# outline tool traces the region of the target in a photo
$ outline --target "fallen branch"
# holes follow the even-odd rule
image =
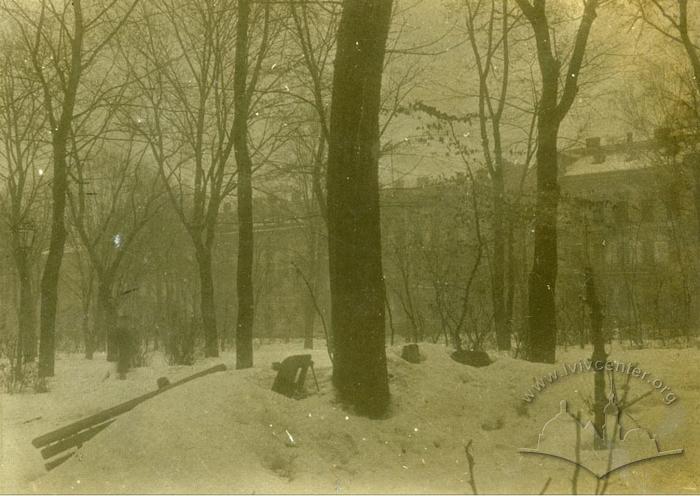
[[[472,440],[468,440],[470,441],[465,445],[465,453],[468,463],[470,478],[469,483],[471,487],[473,495],[479,494],[477,488],[474,475],[474,469],[475,461],[473,456],[470,451],[472,444]]]

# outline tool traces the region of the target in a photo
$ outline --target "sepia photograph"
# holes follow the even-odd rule
[[[0,0],[0,494],[699,494],[700,486],[700,0]]]

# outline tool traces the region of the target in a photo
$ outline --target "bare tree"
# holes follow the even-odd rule
[[[104,62],[100,57],[110,42],[129,17],[138,0],[124,4],[114,0],[98,2],[84,10],[82,0],[55,2],[42,0],[38,6],[28,6],[17,0],[3,0],[2,9],[11,18],[19,33],[27,58],[31,64],[33,75],[41,89],[43,107],[51,135],[52,210],[51,233],[41,284],[40,346],[39,374],[43,377],[54,375],[55,330],[58,296],[58,284],[66,237],[65,219],[69,156],[76,117],[85,120],[98,109],[113,87],[110,83],[111,70],[104,70],[101,88],[79,102],[82,80],[92,67]]]
[[[85,160],[77,156],[73,160],[71,175],[75,187],[68,190],[69,210],[75,233],[87,255],[96,279],[97,289],[97,324],[106,337],[108,361],[116,360],[117,351],[113,341],[114,324],[117,319],[119,303],[115,288],[123,262],[141,231],[160,206],[163,192],[158,176],[149,170],[150,164],[147,160],[148,146],[136,140],[134,135],[127,134],[119,142],[119,151],[110,142],[102,143],[101,148],[90,153]]]
[[[700,136],[700,62],[700,45],[697,38],[700,25],[693,24],[693,20],[697,21],[700,11],[696,2],[688,2],[688,0],[634,0],[634,5],[638,16],[646,24],[661,34],[663,38],[670,40],[682,47],[687,56],[692,76],[686,78],[694,89],[683,104],[686,116],[690,114],[690,122],[686,120],[675,133],[685,135],[688,149],[684,159],[684,165],[690,172],[689,176],[693,178],[695,215],[698,241],[696,246],[700,247],[700,150],[698,146],[698,136]],[[700,280],[700,270],[696,270],[696,285]],[[695,320],[700,320],[700,309]],[[676,120],[673,115],[669,115],[671,121]],[[678,107],[677,103],[670,108]]]
[[[262,62],[269,47],[271,6],[269,2],[264,2],[264,7],[260,45],[251,70],[249,71],[251,12],[249,0],[238,0],[238,21],[236,27],[235,58],[234,63],[234,108],[232,138],[237,167],[238,183],[238,216],[239,232],[238,237],[237,292],[238,308],[236,330],[236,368],[248,368],[253,366],[253,346],[254,302],[253,274],[254,258],[252,181],[253,164],[249,147],[249,116],[255,90],[261,73]]]
[[[233,147],[230,126],[233,110],[231,79],[228,73],[235,21],[232,2],[196,4],[190,1],[177,6],[167,1],[158,1],[142,7],[138,15],[146,28],[145,37],[141,30],[131,33],[131,39],[121,47],[124,60],[128,62],[138,84],[143,114],[133,111],[127,116],[149,145],[172,205],[192,240],[199,272],[201,318],[203,322],[206,356],[218,356],[218,347],[212,266],[212,252],[219,208],[223,198],[235,189],[235,176],[227,172]],[[145,67],[132,61],[140,59],[146,62]]]
[[[95,300],[94,296],[95,282],[95,272],[93,266],[81,248],[80,240],[75,236],[70,236],[68,240],[77,255],[77,276],[72,278],[70,273],[67,278],[68,286],[72,293],[80,299],[81,307],[81,329],[83,337],[84,355],[86,359],[92,360],[98,345],[98,333],[97,332],[99,323],[94,320],[91,323],[91,316],[95,314]]]
[[[327,191],[332,328],[334,345],[333,381],[342,400],[356,406],[358,412],[372,416],[383,415],[390,403],[385,348],[385,290],[382,271],[378,176],[379,144],[379,115],[381,100],[381,84],[385,51],[391,16],[391,0],[376,0],[365,4],[348,0],[344,4],[338,34],[331,111]]]
[[[511,333],[513,280],[509,270],[512,265],[512,226],[505,181],[507,158],[507,128],[517,127],[518,115],[507,115],[506,110],[513,110],[531,120],[512,93],[511,82],[512,67],[511,54],[517,41],[510,33],[521,23],[522,15],[517,15],[516,8],[509,0],[492,0],[488,2],[465,2],[465,24],[474,63],[474,73],[478,83],[477,112],[484,163],[491,181],[492,225],[493,239],[491,257],[491,285],[493,313],[498,348],[502,350],[510,349]],[[525,171],[530,158],[526,155]]]
[[[23,58],[22,49],[10,39],[2,39],[2,74],[0,78],[0,162],[0,179],[2,183],[0,194],[0,211],[8,227],[12,257],[19,279],[19,323],[18,354],[22,358],[17,365],[18,371],[22,364],[33,361],[37,352],[36,318],[33,274],[38,253],[41,249],[41,243],[37,243],[39,226],[36,221],[37,209],[41,207],[41,189],[46,183],[44,179],[45,166],[40,163],[45,158],[48,144],[42,137],[44,133],[45,116],[40,101],[40,87],[35,81],[27,77],[27,73],[31,73],[31,67],[17,62]]]
[[[295,76],[295,82],[290,93],[302,106],[310,109],[316,117],[314,124],[296,136],[298,163],[290,172],[295,175],[301,174],[308,186],[303,186],[306,207],[307,251],[305,257],[308,261],[305,279],[313,285],[305,298],[306,330],[307,337],[313,330],[313,319],[315,302],[309,295],[316,292],[320,270],[321,257],[318,248],[320,240],[326,233],[327,213],[324,183],[330,128],[330,104],[332,71],[331,61],[336,49],[336,38],[341,11],[338,3],[293,2],[288,5],[291,16],[290,30],[298,52],[299,64],[290,64],[289,73]],[[380,138],[388,135],[390,126],[403,107],[413,90],[420,85],[419,76],[424,67],[417,63],[422,53],[415,47],[398,46],[404,39],[405,19],[389,30],[384,68],[380,106]],[[380,157],[392,153],[403,141],[396,143],[388,141],[380,145]],[[397,20],[402,12],[395,3],[392,10],[392,22]]]
[[[689,0],[632,0],[632,4],[636,7],[639,18],[645,23],[661,34],[665,38],[679,44],[687,54],[688,60],[694,75],[694,82],[699,93],[700,91],[700,47],[697,41],[693,39],[693,33],[698,27],[691,24],[690,19],[698,13],[696,5],[689,7]]]
[[[600,0],[586,0],[570,53],[568,64],[565,70],[555,43],[546,0],[515,0],[532,28],[535,40],[541,78],[540,100],[537,111],[537,149],[536,153],[537,193],[535,218],[534,261],[528,284],[529,311],[526,344],[528,360],[538,362],[555,362],[557,328],[556,324],[555,293],[557,274],[557,208],[559,197],[558,172],[558,151],[557,144],[560,124],[573,104],[578,89],[579,79],[590,32]]]
[[[218,346],[212,265],[212,254],[219,210],[224,198],[239,188],[239,214],[245,222],[239,227],[239,241],[244,244],[238,269],[245,272],[247,256],[253,252],[245,246],[252,240],[252,191],[248,189],[253,157],[258,156],[262,165],[279,146],[279,129],[266,121],[260,127],[252,144],[247,124],[255,109],[273,111],[260,103],[268,88],[276,81],[275,76],[265,80],[265,88],[257,88],[272,34],[269,30],[269,8],[256,9],[254,19],[246,28],[246,37],[253,26],[261,26],[260,43],[250,60],[246,51],[243,70],[236,59],[237,27],[244,24],[235,1],[174,4],[163,0],[144,7],[140,13],[147,30],[145,37],[140,31],[131,33],[132,38],[122,46],[123,58],[128,61],[133,54],[147,64],[128,64],[137,81],[144,115],[132,110],[129,118],[149,144],[172,204],[192,240],[199,270],[201,316],[203,323],[207,356],[218,356]],[[242,288],[239,298],[246,293],[252,310],[252,292],[245,292],[245,274],[241,273]],[[239,171],[230,171],[234,153]],[[240,353],[246,348],[241,342]],[[240,91],[241,80],[245,87]]]

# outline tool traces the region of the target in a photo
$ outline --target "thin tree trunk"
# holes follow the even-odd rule
[[[508,328],[509,336],[512,334],[513,328],[514,306],[515,302],[516,270],[516,262],[514,252],[515,248],[514,229],[512,215],[508,216],[507,230],[506,271],[506,303],[505,307],[506,317],[506,323]]]
[[[93,359],[94,354],[96,347],[96,337],[93,326],[91,328],[90,318],[91,308],[93,301],[93,278],[89,270],[87,276],[83,274],[81,297],[81,310],[82,308],[81,324],[84,343],[85,358],[89,360]],[[85,278],[89,279],[86,284]],[[87,289],[85,286],[87,283]]]
[[[320,267],[319,252],[320,239],[319,226],[316,219],[311,219],[311,228],[309,250],[308,254],[310,262],[310,282],[311,288],[304,295],[303,305],[304,311],[304,349],[313,349],[314,328],[316,309],[315,311],[316,304],[314,300],[319,280],[319,271]]]
[[[89,311],[87,308],[83,307],[83,314],[81,320],[82,331],[84,340],[85,354],[85,358],[89,360],[93,359],[95,348],[95,343],[94,336],[92,330],[90,326]]]
[[[196,248],[196,256],[198,265],[200,281],[200,309],[205,341],[205,357],[218,357],[218,336],[215,310],[214,285],[212,270],[212,260],[211,249],[206,246],[200,246]]]
[[[118,350],[115,341],[115,325],[117,317],[115,305],[112,293],[112,281],[107,279],[102,276],[98,276],[97,312],[98,318],[98,325],[105,338],[106,349],[107,353],[107,361],[114,362],[118,359]]]
[[[248,62],[248,34],[250,10],[249,0],[239,0],[235,61],[234,88],[235,93],[234,106],[233,146],[237,165],[238,177],[237,191],[238,195],[238,222],[239,228],[237,270],[237,296],[238,304],[236,334],[236,369],[253,367],[253,347],[252,343],[254,316],[253,259],[254,240],[253,235],[252,174],[252,163],[248,147],[248,116],[250,103],[247,86]]]
[[[333,83],[327,183],[327,207],[329,242],[329,265],[332,325],[334,348],[333,382],[342,400],[354,405],[359,413],[375,417],[385,413],[390,401],[385,348],[385,290],[382,268],[378,176],[379,138],[378,116],[380,108],[381,79],[392,6],[391,0],[372,0],[367,2],[345,1],[339,26]]]
[[[493,228],[494,240],[492,287],[492,297],[495,329],[498,349],[504,351],[510,350],[510,333],[506,309],[505,279],[506,275],[506,258],[505,207],[504,203],[505,195],[503,178],[501,169],[494,170],[493,185],[494,189],[493,194],[494,224]]]
[[[21,355],[24,363],[32,362],[36,356],[36,351],[37,340],[36,338],[34,300],[32,289],[31,270],[28,264],[28,257],[25,249],[20,248],[16,256],[20,287],[19,304],[19,330],[22,350]]]
[[[606,444],[603,440],[604,432],[605,416],[604,409],[607,403],[605,391],[605,366],[599,366],[607,361],[607,357],[602,330],[603,315],[601,305],[598,298],[594,278],[593,268],[587,267],[585,270],[585,291],[586,295],[585,302],[589,306],[590,310],[591,336],[593,344],[593,351],[591,359],[594,367],[594,426],[600,435],[600,439],[597,438],[594,444],[596,449],[606,449]]]

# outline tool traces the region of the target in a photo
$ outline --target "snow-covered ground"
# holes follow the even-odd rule
[[[591,399],[593,374],[584,372],[562,376],[563,366],[590,356],[590,350],[560,350],[557,365],[534,364],[493,353],[496,362],[485,368],[473,368],[452,361],[445,346],[421,344],[425,360],[417,365],[400,359],[400,345],[388,349],[393,408],[387,420],[371,420],[353,415],[336,402],[330,382],[331,367],[323,345],[313,352],[321,393],[316,393],[311,375],[306,382],[311,396],[295,401],[269,391],[275,375],[269,364],[304,350],[300,342],[259,346],[254,369],[236,371],[233,354],[198,362],[194,367],[170,367],[154,356],[149,367],[133,370],[125,381],[117,380],[103,356],[89,362],[76,355],[60,356],[47,394],[0,395],[1,427],[0,492],[108,493],[239,493],[378,492],[471,493],[465,445],[472,439],[475,483],[480,493],[516,492],[539,493],[550,477],[547,493],[571,493],[575,465],[557,459],[517,452],[519,448],[535,448],[543,425],[559,411],[560,400],[567,399],[572,412],[581,411],[584,419],[590,417],[586,404]],[[625,350],[615,345],[609,358],[623,362],[631,361],[669,388],[663,393],[656,390],[630,408],[622,420],[625,428],[641,426],[655,434],[661,450],[685,448],[682,455],[644,462],[620,469],[609,476],[608,493],[699,492],[700,436],[696,425],[700,406],[700,378],[697,374],[698,349]],[[154,389],[157,378],[164,375],[174,380],[223,361],[230,370],[212,374],[158,395],[125,414],[82,447],[76,456],[47,474],[38,451],[29,444],[33,437]],[[537,378],[556,370],[561,376],[527,403],[522,398]],[[635,376],[629,381],[629,400],[654,388]],[[597,479],[583,470],[578,475],[578,492],[593,492]],[[679,398],[668,406],[663,400],[671,390]],[[617,380],[620,395],[624,393],[624,377]]]

